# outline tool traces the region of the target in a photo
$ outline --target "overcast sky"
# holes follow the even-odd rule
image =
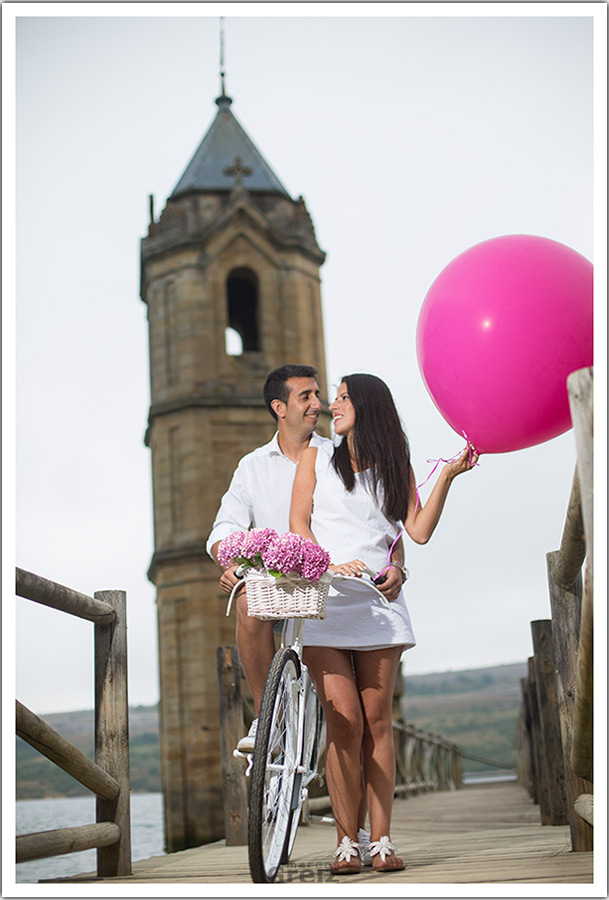
[[[272,4],[268,9],[201,5],[144,5],[94,5],[49,7],[49,15],[28,15],[27,4],[4,5],[5,32],[14,7],[21,7],[16,24],[17,219],[16,240],[16,539],[5,536],[19,566],[87,593],[116,587],[128,591],[130,703],[149,704],[158,699],[155,591],[145,576],[153,550],[150,452],[143,444],[149,401],[146,307],[139,298],[139,242],[148,229],[148,194],[154,194],[157,216],[218,110],[219,13],[225,13],[227,91],[234,100],[232,111],[293,197],[303,194],[328,261],[320,271],[330,389],[348,372],[365,370],[384,378],[392,389],[408,432],[418,482],[433,468],[426,460],[456,453],[464,442],[446,425],[426,391],[416,361],[415,330],[423,298],[437,275],[456,255],[480,241],[502,234],[529,233],[556,239],[593,260],[593,18],[605,5],[565,4],[453,7],[403,4],[320,7]],[[559,547],[575,464],[574,434],[520,452],[484,456],[478,469],[454,483],[442,521],[429,546],[408,545],[408,603],[419,646],[406,654],[405,674],[521,662],[531,655],[530,620],[550,617],[544,554]],[[19,598],[17,602],[17,697],[39,713],[92,707],[92,627]],[[13,620],[7,608],[10,650]]]

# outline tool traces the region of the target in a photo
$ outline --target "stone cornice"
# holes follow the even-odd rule
[[[164,550],[156,551],[153,555],[147,574],[148,579],[156,585],[155,578],[157,567],[165,563],[171,563],[191,561],[207,562],[211,565],[214,565],[206,550],[205,543],[203,540],[199,542],[181,547]]]

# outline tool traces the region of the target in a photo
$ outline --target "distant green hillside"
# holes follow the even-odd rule
[[[475,669],[406,677],[404,694],[401,701],[402,714],[405,720],[423,730],[442,735],[460,745],[464,756],[470,755],[509,765],[513,764],[513,743],[521,696],[520,679],[526,676],[527,665],[523,663],[482,669]],[[503,771],[490,765],[464,758],[463,765],[465,773]]]
[[[405,691],[401,701],[403,719],[423,730],[441,735],[459,744],[465,753],[508,764],[512,763],[512,747],[520,699],[520,679],[526,675],[526,663],[513,665],[405,677]],[[136,792],[156,792],[161,790],[158,727],[158,706],[130,708],[130,761],[132,790]],[[17,799],[86,795],[89,791],[17,737]],[[46,715],[45,721],[92,759],[94,755],[94,722],[92,710]],[[492,767],[464,759],[465,772],[501,771]]]

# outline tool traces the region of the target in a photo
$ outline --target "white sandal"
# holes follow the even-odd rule
[[[379,854],[383,865],[379,866],[372,866],[377,871],[399,871],[405,868],[404,864],[397,866],[384,865],[388,856],[395,856],[397,859],[397,848],[390,840],[389,835],[382,835],[379,841],[372,841],[370,844],[370,852],[371,858]]]
[[[338,862],[331,866],[331,873],[336,875],[353,874],[360,872],[360,851],[359,844],[345,835],[339,844],[334,854]],[[357,865],[351,863],[351,857],[357,858]],[[348,865],[342,866],[337,864],[345,861]]]

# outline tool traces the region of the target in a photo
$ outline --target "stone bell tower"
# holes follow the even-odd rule
[[[148,574],[157,591],[161,695],[161,760],[167,849],[173,851],[211,841],[224,835],[215,648],[234,643],[234,617],[225,618],[226,597],[218,588],[218,570],[206,554],[204,544],[239,457],[270,439],[275,428],[260,395],[269,370],[288,362],[316,365],[322,394],[327,391],[319,270],[324,261],[303,198],[292,199],[238,122],[223,89],[216,116],[156,222],[151,205],[151,222],[141,247],[141,295],[148,308],[150,355],[151,402],[146,440],[152,455],[154,514],[154,553]]]

